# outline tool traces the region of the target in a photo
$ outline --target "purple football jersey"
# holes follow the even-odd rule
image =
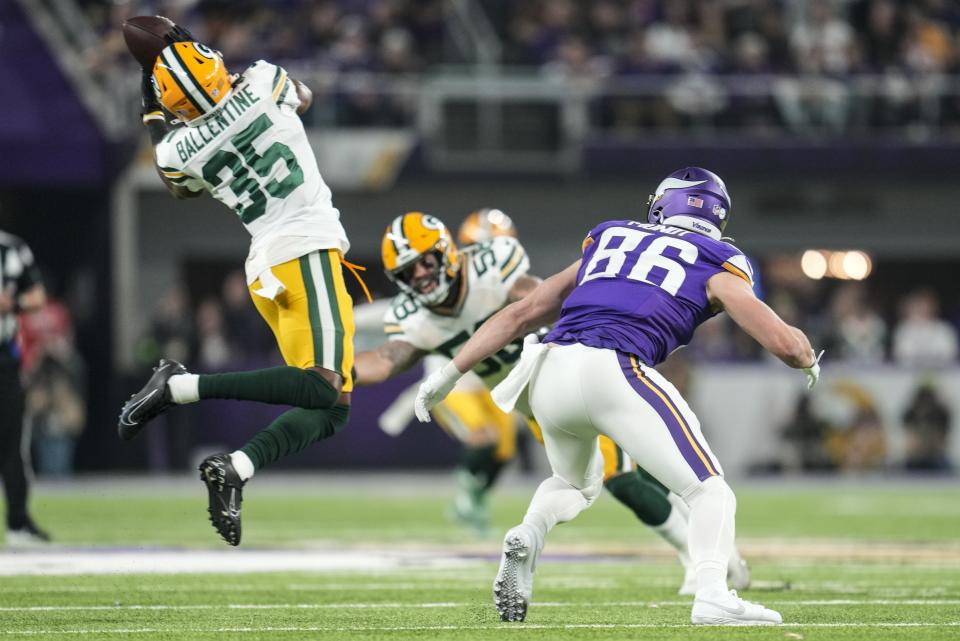
[[[560,319],[543,341],[562,344],[579,343],[592,347],[612,349],[633,354],[650,367],[659,364],[675,349],[689,342],[696,327],[715,314],[706,295],[706,283],[713,275],[727,270],[752,283],[751,267],[743,254],[731,244],[676,227],[625,220],[603,222],[591,231],[584,242],[583,258],[577,277],[577,285],[564,302]]]

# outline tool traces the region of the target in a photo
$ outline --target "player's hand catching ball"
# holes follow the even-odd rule
[[[442,368],[434,372],[420,385],[414,404],[415,414],[422,423],[431,421],[430,411],[449,394],[463,375],[451,361]]]

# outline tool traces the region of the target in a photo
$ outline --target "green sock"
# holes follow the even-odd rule
[[[505,464],[495,458],[496,445],[478,447],[465,447],[462,454],[461,467],[466,470],[480,482],[480,491],[486,491],[494,484]]]
[[[336,405],[327,409],[309,409],[297,408],[285,412],[266,428],[258,433],[245,445],[241,449],[251,460],[257,470],[283,457],[300,451],[317,441],[328,438],[339,432],[346,424],[351,410],[348,405]]]
[[[669,494],[668,488],[641,467],[636,467],[635,472],[643,481],[659,489],[665,496]]]
[[[657,482],[644,472],[644,475],[634,472],[620,474],[607,480],[604,485],[620,502],[633,511],[640,520],[647,525],[652,527],[660,525],[666,522],[672,508],[662,485]]]
[[[200,399],[228,399],[256,401],[273,404],[284,404],[307,409],[323,409],[332,407],[340,397],[338,391],[316,372],[287,366],[243,372],[199,375],[198,385]]]

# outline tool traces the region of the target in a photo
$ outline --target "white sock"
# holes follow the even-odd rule
[[[179,404],[186,404],[199,401],[199,376],[195,374],[179,374],[170,377],[167,384],[170,391],[173,402]]]
[[[696,564],[695,569],[697,584],[697,594],[705,593],[723,593],[727,591],[727,587],[726,580],[727,570],[726,566],[720,568],[715,561],[703,561]]]
[[[251,459],[242,450],[238,450],[230,454],[231,462],[241,479],[241,480],[245,481],[254,476],[255,472],[254,465]]]
[[[543,481],[535,492],[522,523],[535,528],[543,538],[558,523],[571,520],[592,503],[583,492],[557,477],[553,476]]]
[[[651,526],[651,529],[677,550],[682,563],[686,568],[690,563],[690,558],[688,544],[688,524],[684,514],[678,509],[674,507],[671,511],[666,521],[658,526]]]
[[[683,517],[685,521],[689,521],[690,508],[688,504],[677,494],[671,491],[667,495],[668,500],[675,510],[678,510]]]
[[[690,506],[689,533],[689,542],[690,554],[697,576],[698,594],[702,591],[727,591],[726,579],[729,554],[734,545],[736,500],[735,496],[722,477],[711,477],[705,481],[692,493],[687,502]]]

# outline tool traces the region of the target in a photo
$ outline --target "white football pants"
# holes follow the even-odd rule
[[[554,475],[538,487],[524,521],[546,533],[559,522],[569,521],[592,503],[602,488],[603,466],[597,439],[601,433],[616,442],[635,462],[690,505],[689,542],[691,559],[697,571],[699,586],[725,584],[727,560],[734,541],[735,496],[722,477],[722,470],[703,436],[698,419],[674,387],[656,371],[619,352],[576,345],[551,345],[530,378],[528,392],[531,409],[543,430],[546,452]]]

